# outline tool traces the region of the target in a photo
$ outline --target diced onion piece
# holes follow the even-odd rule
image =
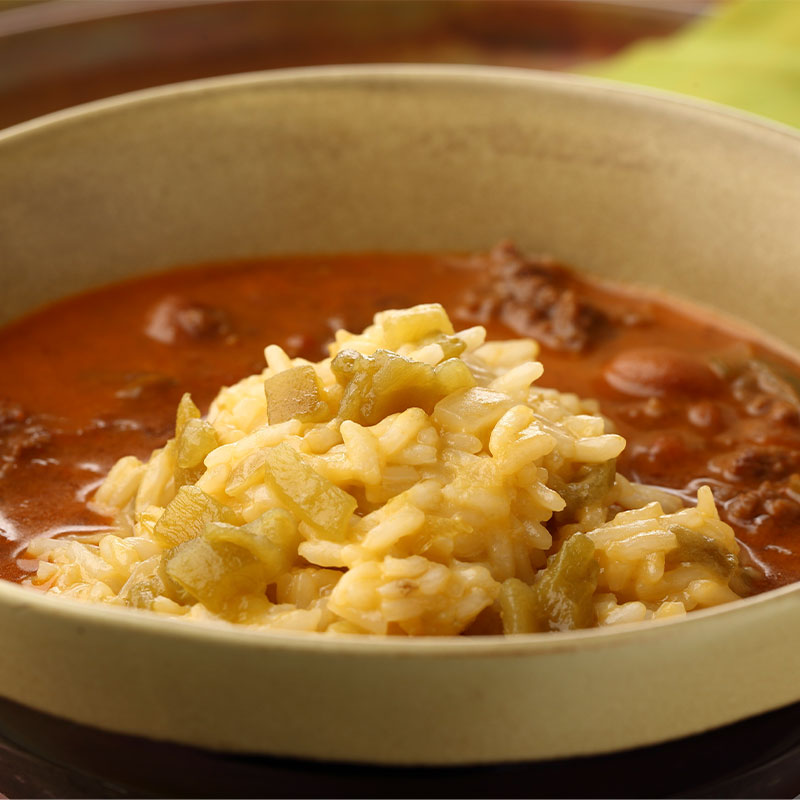
[[[439,304],[421,304],[408,309],[386,311],[376,316],[376,320],[383,328],[385,343],[387,347],[395,350],[403,344],[418,341],[433,334],[439,333],[450,335],[454,334],[454,329],[443,307]]]
[[[480,437],[488,432],[515,402],[507,395],[480,387],[474,387],[447,396],[436,405],[433,416],[436,423],[447,431],[470,434]]]

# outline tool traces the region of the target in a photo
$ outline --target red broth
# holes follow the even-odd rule
[[[144,277],[72,297],[33,313],[0,331],[4,368],[0,374],[0,577],[17,581],[37,565],[21,556],[32,536],[103,529],[110,523],[87,509],[85,501],[117,458],[129,454],[145,457],[173,433],[175,407],[186,390],[204,411],[220,387],[263,369],[263,346],[277,342],[291,355],[320,359],[336,328],[363,329],[377,310],[441,301],[457,326],[485,324],[492,339],[531,335],[542,343],[543,384],[598,399],[602,411],[629,443],[617,466],[630,479],[665,487],[691,502],[699,485],[710,484],[723,518],[732,525],[742,546],[746,590],[760,591],[800,580],[800,366],[744,334],[740,335],[700,310],[690,310],[633,290],[598,285],[546,259],[524,258],[504,244],[485,255],[377,254],[290,257],[205,265]]]

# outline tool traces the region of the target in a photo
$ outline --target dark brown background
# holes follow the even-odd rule
[[[337,63],[408,62],[495,64],[561,70],[604,57],[641,38],[668,35],[711,7],[710,0],[631,0],[625,3],[596,0],[217,0],[42,0],[34,3],[0,0],[0,127],[83,102],[136,89],[195,78],[279,67]]]

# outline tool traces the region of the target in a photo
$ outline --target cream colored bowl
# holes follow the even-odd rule
[[[600,275],[658,286],[730,312],[800,347],[800,137],[780,127],[711,106],[613,85],[523,71],[440,67],[369,67],[296,70],[217,79],[138,93],[51,116],[0,133],[0,318],[6,320],[55,297],[139,272],[200,261],[289,252],[481,249],[509,236],[527,250],[546,252]],[[221,750],[391,764],[457,764],[524,760],[607,752],[685,736],[800,700],[800,586],[792,586],[676,621],[561,634],[494,638],[402,640],[269,634],[157,618],[142,612],[87,606],[2,582],[0,589],[0,694],[34,708],[100,728]]]

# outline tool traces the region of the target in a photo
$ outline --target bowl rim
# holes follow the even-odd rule
[[[800,581],[719,606],[693,611],[684,616],[544,635],[392,637],[305,632],[252,630],[221,621],[185,620],[146,611],[116,607],[47,594],[32,587],[0,579],[0,603],[16,611],[59,618],[68,624],[90,623],[102,627],[120,627],[157,637],[179,637],[187,642],[212,641],[225,646],[247,649],[320,650],[383,657],[471,656],[516,656],[610,647],[627,642],[632,637],[670,636],[678,625],[678,631],[705,624],[719,616],[746,613],[768,603],[800,595]],[[92,101],[19,123],[0,131],[0,147],[52,129],[147,104],[167,102],[174,98],[263,86],[390,85],[439,81],[463,86],[476,84],[551,87],[586,95],[607,94],[623,102],[670,108],[696,119],[716,120],[744,130],[774,135],[800,152],[800,132],[785,124],[718,103],[666,91],[589,76],[502,66],[426,64],[360,64],[299,67],[241,73],[167,84]]]
[[[90,623],[95,627],[125,629],[130,632],[192,644],[213,642],[218,645],[250,651],[266,650],[335,652],[357,656],[414,658],[434,656],[451,658],[532,656],[538,654],[559,654],[629,645],[633,636],[643,640],[671,636],[708,624],[720,616],[757,611],[763,604],[800,597],[800,582],[791,584],[722,605],[692,611],[682,616],[555,633],[529,633],[511,635],[397,637],[372,634],[330,634],[322,632],[253,629],[220,620],[189,620],[139,609],[131,609],[48,594],[36,588],[2,580],[0,584],[0,606],[5,605],[14,612],[47,617],[75,627]]]
[[[789,125],[751,112],[717,102],[658,88],[584,74],[549,71],[531,68],[488,65],[419,63],[365,63],[292,67],[261,70],[168,83],[102,98],[55,111],[0,129],[0,145],[16,136],[30,134],[45,128],[144,103],[165,101],[174,96],[222,92],[233,89],[264,84],[288,84],[349,82],[355,84],[378,81],[391,82],[399,79],[428,80],[448,80],[455,83],[526,84],[542,86],[554,85],[578,93],[606,93],[621,99],[634,99],[657,105],[669,104],[676,108],[700,115],[712,116],[736,124],[744,124],[784,136],[789,140],[800,142],[800,131]]]
[[[57,8],[40,8],[39,4],[15,7],[6,11],[0,23],[0,37],[33,34],[69,26],[90,25],[120,18],[131,17],[155,12],[180,10],[184,6],[194,9],[206,6],[226,6],[243,0],[117,0],[113,4],[102,5],[89,0],[73,0],[68,4],[61,5]],[[639,0],[564,0],[577,6],[596,7],[607,13],[624,12],[636,12],[643,15],[664,17],[686,22],[708,16],[708,10],[701,6],[694,7],[691,0],[675,3],[675,0],[650,0],[643,6]]]

